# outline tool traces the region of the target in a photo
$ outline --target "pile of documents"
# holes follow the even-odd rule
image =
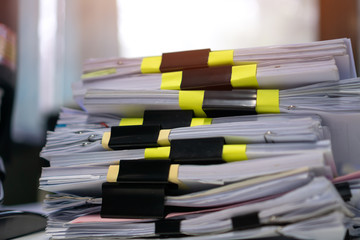
[[[353,58],[349,38],[312,43],[219,51],[207,49],[164,54],[160,56],[131,59],[93,59],[86,62],[81,80],[73,85],[73,95],[82,110],[63,108],[54,131],[48,131],[47,141],[40,154],[51,166],[43,168],[40,180],[40,189],[50,192],[44,201],[44,208],[49,211],[47,233],[54,239],[98,238],[121,239],[234,239],[265,238],[304,239],[343,239],[347,234],[360,236],[360,174],[339,175],[339,167],[360,149],[345,144],[355,138],[359,130],[351,132],[343,130],[342,119],[347,116],[349,123],[360,119],[360,80],[356,78]]]

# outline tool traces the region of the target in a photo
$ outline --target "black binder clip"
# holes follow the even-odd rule
[[[164,210],[165,184],[155,183],[134,183],[128,182],[122,183],[103,183],[102,188],[102,198],[101,217],[106,218],[162,218],[164,215]]]
[[[108,146],[113,150],[132,149],[137,148],[154,147],[158,146],[157,142],[160,130],[160,125],[146,125],[148,126],[140,125],[133,126],[119,126],[111,127],[111,135]]]
[[[143,121],[143,125],[160,125],[161,129],[169,129],[181,127],[187,127],[191,125],[191,122],[194,114],[192,110],[146,110],[144,113]]]
[[[155,222],[155,234],[161,237],[177,237],[186,236],[186,235],[181,233],[181,221],[184,219],[162,219]]]
[[[225,143],[225,139],[221,137],[217,138],[192,139],[182,140],[175,140],[171,141],[170,158],[173,164],[215,164],[224,163],[222,156],[223,146]]]
[[[341,196],[344,201],[350,201],[352,196],[351,191],[351,190],[350,186],[348,182],[345,182],[341,183],[337,183],[336,182],[335,187]]]
[[[124,160],[120,162],[120,170],[117,178],[117,182],[113,183],[103,183],[102,188],[102,200],[101,217],[107,217],[114,218],[118,217],[127,218],[163,218],[165,214],[165,210],[164,201],[166,192],[168,188],[175,188],[178,186],[168,182],[168,177],[170,165],[170,161],[166,160]]]
[[[231,218],[233,230],[241,230],[255,228],[261,226],[260,220],[258,214],[258,212],[254,212],[254,213],[245,214],[245,215],[236,216]]]

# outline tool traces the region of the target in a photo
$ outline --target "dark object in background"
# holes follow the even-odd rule
[[[4,24],[0,23],[0,87],[2,91],[0,117],[0,156],[4,159],[5,164],[10,161],[10,152],[12,140],[11,139],[11,119],[13,110],[14,100],[16,81],[16,48],[17,50],[16,41],[16,35],[14,31]]]
[[[14,72],[5,66],[0,64],[0,87],[3,91],[3,95],[1,100],[0,121],[0,154],[3,158],[6,163],[10,161],[10,151],[12,143],[11,136],[10,137],[11,131],[11,118],[13,110],[14,98],[14,89],[15,76]]]
[[[40,214],[30,212],[20,211],[7,210],[3,211],[0,211],[0,240],[4,239],[8,239],[22,236],[28,234],[43,230],[45,229],[47,220],[46,221],[46,217]]]
[[[4,197],[4,191],[3,182],[5,178],[5,167],[2,159],[0,156],[0,205],[3,201]]]

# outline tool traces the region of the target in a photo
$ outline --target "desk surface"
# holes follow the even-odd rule
[[[29,204],[18,205],[14,205],[8,206],[0,205],[0,210],[6,210],[23,211],[41,214],[46,216],[46,212],[42,209],[42,204],[40,203],[31,203]],[[46,240],[50,238],[45,234],[45,231],[41,231],[35,233],[22,236],[23,237],[15,238],[16,239],[24,239],[22,240],[28,239],[26,240],[33,239]],[[41,217],[39,216],[34,219],[39,219]],[[43,222],[40,224],[44,224],[44,223],[43,219],[41,222]],[[5,223],[5,225],[5,226],[9,226],[7,225],[6,224],[9,224],[10,223]],[[9,221],[7,220],[3,219],[6,221]]]
[[[27,235],[22,237],[16,238],[14,239],[19,240],[47,240],[50,238],[46,235],[45,231],[40,231],[42,232],[39,232]]]

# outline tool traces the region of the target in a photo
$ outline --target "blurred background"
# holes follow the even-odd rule
[[[359,48],[360,4],[358,0],[339,1],[335,0],[244,0],[240,1],[234,0],[196,0],[169,1],[163,0],[108,0],[104,1],[90,0],[0,0],[0,23],[4,24],[16,34],[14,68],[0,67],[0,74],[7,75],[6,79],[0,77],[1,86],[7,91],[3,98],[1,109],[0,138],[0,155],[4,159],[6,171],[4,204],[9,205],[39,201],[43,194],[37,190],[40,173],[43,162],[39,157],[39,153],[45,141],[46,132],[54,124],[58,112],[61,106],[76,107],[72,99],[71,83],[80,79],[83,61],[88,58],[125,57],[134,57],[160,55],[164,52],[209,48],[213,50],[220,50],[282,44],[299,43],[345,37],[351,38],[357,67],[359,69]]]

